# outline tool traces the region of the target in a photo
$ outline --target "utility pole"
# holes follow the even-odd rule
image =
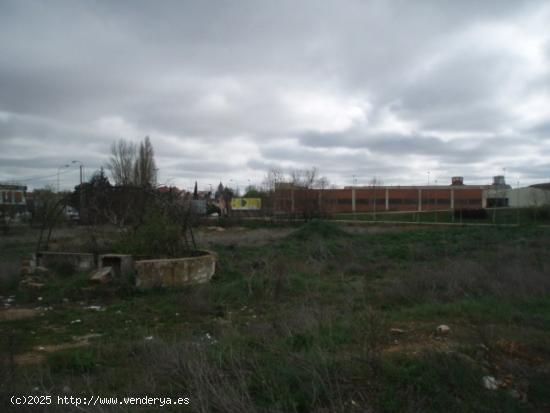
[[[70,166],[67,164],[63,165],[62,165],[57,168],[57,193],[61,192],[60,191],[60,170],[63,168],[67,168]]]

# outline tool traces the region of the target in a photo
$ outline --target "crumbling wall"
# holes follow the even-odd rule
[[[47,267],[54,267],[60,265],[69,265],[77,271],[88,271],[97,268],[94,259],[94,255],[90,253],[82,253],[60,252],[41,251],[37,253],[35,261],[37,266]]]
[[[145,289],[156,287],[174,287],[209,282],[215,271],[216,256],[214,252],[202,250],[200,256],[172,259],[165,259],[143,260],[135,262],[136,278],[136,285],[138,288]]]
[[[118,277],[122,275],[126,275],[134,272],[134,261],[132,255],[118,254],[104,254],[99,256],[98,263],[98,268],[108,267],[112,267],[114,274]]]

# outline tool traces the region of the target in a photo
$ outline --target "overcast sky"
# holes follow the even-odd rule
[[[84,164],[87,175],[107,162],[111,143],[118,138],[138,141],[148,134],[153,144],[161,181],[189,189],[197,179],[201,188],[232,180],[241,186],[261,182],[270,167],[302,169],[315,166],[335,185],[365,183],[376,175],[386,184],[423,184],[429,179],[448,184],[452,175],[464,175],[466,183],[489,183],[493,175],[504,173],[512,185],[550,181],[550,1],[497,0],[371,1],[326,0],[250,1],[50,1],[0,0],[0,180],[21,181],[33,188],[56,183],[57,168],[77,159]],[[62,189],[77,185],[78,173],[74,167],[60,170]]]

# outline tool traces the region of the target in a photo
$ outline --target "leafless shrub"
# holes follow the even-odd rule
[[[276,302],[278,300],[283,290],[286,277],[288,271],[288,267],[286,262],[282,257],[274,258],[272,266],[272,273],[274,278],[273,285],[273,297]]]
[[[463,298],[484,296],[488,295],[498,297],[525,298],[550,294],[550,279],[547,275],[550,269],[547,263],[537,263],[524,256],[522,258],[516,257],[485,259],[487,260],[459,259],[445,261],[440,268],[423,264],[410,268],[407,274],[403,274],[384,287],[382,292],[385,298],[399,300],[437,299],[450,301]]]
[[[239,358],[233,358],[228,361],[229,367],[223,367],[220,363],[211,361],[207,356],[205,349],[198,345],[178,343],[174,344],[157,341],[150,344],[144,345],[140,350],[148,366],[152,366],[151,373],[154,379],[150,380],[151,390],[161,393],[166,391],[166,383],[170,383],[172,390],[187,394],[192,399],[189,406],[191,411],[199,413],[214,412],[257,412],[247,387],[246,378],[246,367]]]
[[[199,315],[202,314],[206,315],[214,313],[214,308],[211,295],[212,291],[210,285],[205,284],[203,285],[199,285],[187,291],[182,297],[182,311],[188,314],[195,314]]]
[[[327,309],[311,303],[305,303],[294,309],[288,314],[285,314],[285,323],[290,331],[303,331],[317,329],[322,323],[326,321],[329,316]]]
[[[263,274],[270,271],[272,263],[268,256],[267,258],[262,258],[254,261],[250,263],[250,267],[247,272],[246,280],[247,280],[248,293],[249,297],[253,295],[254,291],[253,285],[255,280]]]
[[[6,261],[0,262],[0,291],[16,282],[17,277],[20,267],[19,261],[10,260],[12,261]]]
[[[364,338],[363,345],[363,356],[370,365],[373,366],[377,363],[380,358],[381,352],[388,339],[388,328],[386,320],[383,314],[372,307],[368,306],[365,312],[361,313],[358,318],[358,324],[361,334]]]
[[[327,245],[326,241],[321,238],[318,238],[313,241],[308,253],[307,263],[309,268],[309,272],[314,273],[312,274],[320,275],[326,267],[333,255],[328,246]]]

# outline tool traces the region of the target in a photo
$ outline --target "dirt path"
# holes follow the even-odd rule
[[[198,245],[229,245],[234,244],[246,246],[263,245],[288,236],[296,230],[295,228],[269,228],[249,229],[242,227],[231,227],[226,229],[219,227],[206,227],[198,230],[196,234],[196,240]]]
[[[31,318],[36,316],[40,313],[35,309],[23,308],[12,308],[10,309],[6,309],[0,310],[0,321],[11,321],[15,320]]]

